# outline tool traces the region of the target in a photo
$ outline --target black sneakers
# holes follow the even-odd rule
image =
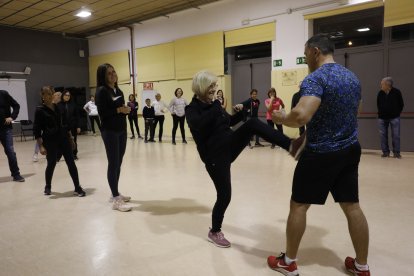
[[[86,196],[86,192],[83,190],[81,186],[80,186],[76,188],[73,194],[74,195],[79,197],[83,197]]]
[[[13,181],[18,182],[25,182],[25,180],[20,174],[18,175],[17,175],[13,177]]]

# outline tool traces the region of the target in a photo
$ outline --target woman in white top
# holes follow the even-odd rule
[[[91,128],[94,136],[96,136],[94,121],[95,121],[99,129],[100,130],[101,130],[101,126],[98,112],[97,107],[95,103],[95,99],[93,95],[90,96],[90,101],[86,103],[84,107],[83,108],[88,114],[89,119],[91,124]]]
[[[163,128],[163,126],[165,118],[164,114],[168,111],[168,109],[165,103],[161,100],[161,96],[159,92],[155,95],[156,101],[155,99],[152,103],[153,108],[154,107],[155,112],[154,129],[154,133],[156,128],[158,123],[159,123],[159,142],[162,142]]]
[[[172,99],[169,105],[169,108],[173,118],[172,140],[172,144],[175,145],[176,143],[175,141],[176,131],[178,127],[178,123],[180,125],[180,129],[182,137],[182,141],[185,145],[187,142],[185,138],[185,131],[184,127],[185,121],[185,108],[188,104],[186,100],[182,98],[183,92],[181,88],[177,88],[174,93],[176,97]]]

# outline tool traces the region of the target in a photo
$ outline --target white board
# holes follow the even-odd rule
[[[0,90],[5,90],[18,102],[20,106],[20,110],[18,116],[15,120],[28,120],[28,109],[27,105],[26,88],[26,79],[0,79]]]

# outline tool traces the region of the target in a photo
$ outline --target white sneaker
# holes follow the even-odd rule
[[[38,162],[38,154],[34,154],[32,159],[34,163],[35,162]]]
[[[120,194],[119,194],[118,198],[119,197],[125,202],[129,202],[131,199],[132,198],[128,196],[124,196]],[[109,202],[111,203],[115,201],[113,200],[117,197],[110,197]]]
[[[127,204],[125,203],[123,199],[118,196],[114,199],[112,207],[113,210],[117,210],[122,212],[126,212],[131,211],[132,208]]]

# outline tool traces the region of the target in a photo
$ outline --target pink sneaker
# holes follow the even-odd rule
[[[224,236],[223,232],[219,231],[220,232],[213,232],[210,230],[208,234],[208,240],[218,247],[226,248],[231,246],[231,244]]]
[[[355,276],[370,276],[370,271],[361,271],[356,268],[355,263],[355,259],[351,257],[346,257],[345,262],[345,266],[347,271],[351,273]]]
[[[297,276],[299,275],[297,267],[296,262],[292,262],[289,266],[285,262],[284,256],[285,258],[285,253],[281,253],[278,257],[274,256],[269,256],[267,260],[268,266],[272,269],[281,273],[284,275],[289,276]]]

